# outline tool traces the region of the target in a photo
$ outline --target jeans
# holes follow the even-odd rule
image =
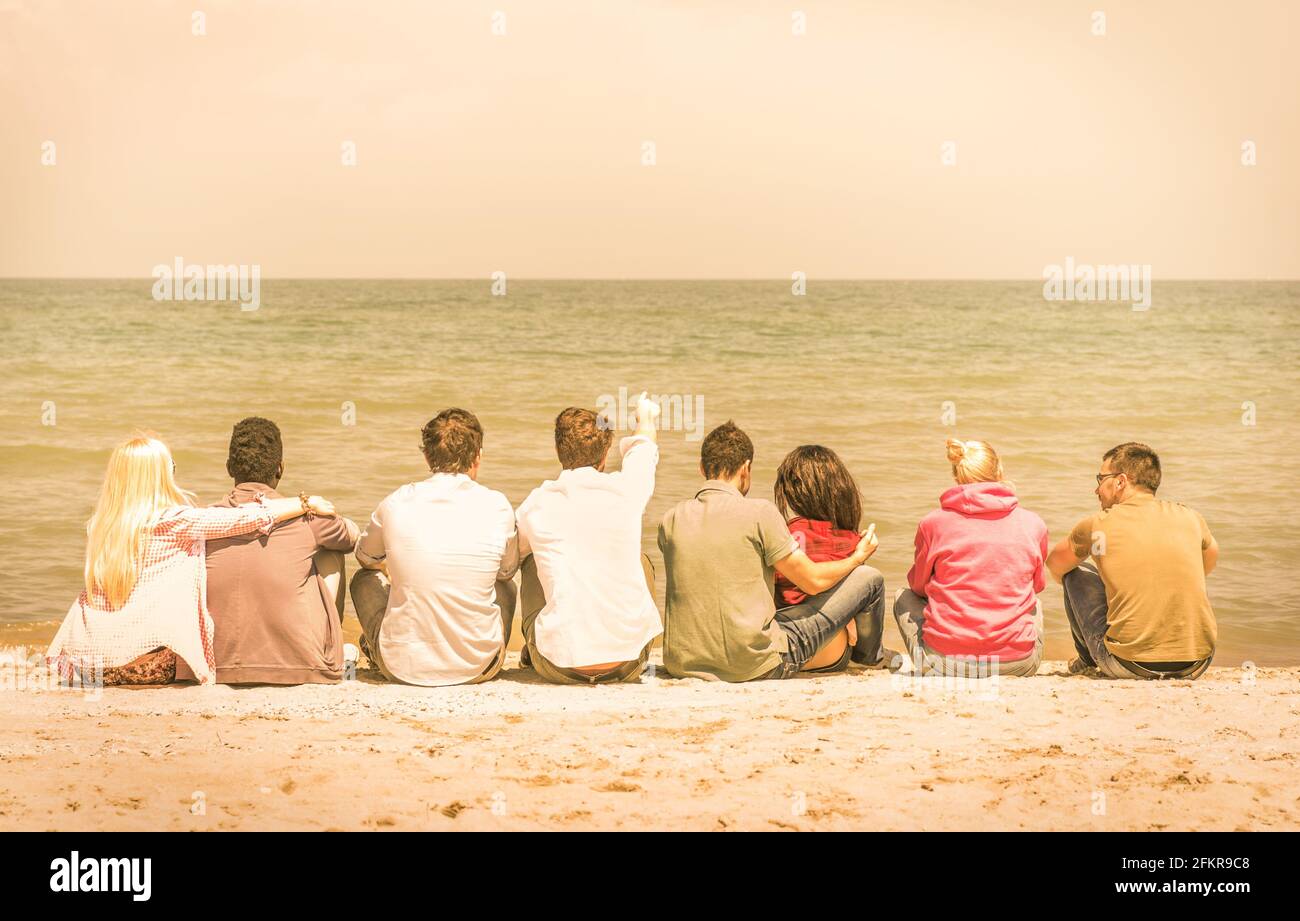
[[[822,647],[853,621],[857,627],[858,638],[851,655],[856,663],[878,665],[882,654],[885,591],[883,574],[869,566],[862,564],[833,587],[798,604],[776,610],[776,622],[785,634],[788,642],[788,652],[782,653],[782,665],[768,675],[773,678],[792,678]]]
[[[1035,622],[1037,641],[1031,656],[1016,660],[1001,661],[991,657],[967,656],[949,656],[938,653],[925,646],[923,640],[924,613],[927,599],[906,588],[895,597],[894,616],[905,644],[908,656],[913,662],[916,675],[979,678],[989,677],[995,674],[1001,677],[1029,677],[1036,674],[1042,658],[1043,642],[1043,617],[1041,603],[1036,602]]]
[[[1097,668],[1108,677],[1116,679],[1143,679],[1176,678],[1194,680],[1208,668],[1212,657],[1188,664],[1186,668],[1174,671],[1154,672],[1142,666],[1113,655],[1106,646],[1104,640],[1108,625],[1108,607],[1104,583],[1094,566],[1088,562],[1066,573],[1062,581],[1065,609],[1070,624],[1074,645],[1081,661],[1088,666]]]

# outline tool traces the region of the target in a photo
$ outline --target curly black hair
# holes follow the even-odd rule
[[[274,422],[261,417],[248,417],[237,423],[232,432],[226,469],[236,483],[251,482],[273,485],[277,480],[281,471],[283,451],[280,430]]]

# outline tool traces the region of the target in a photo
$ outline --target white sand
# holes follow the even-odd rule
[[[1045,663],[1038,678],[946,688],[937,678],[915,683],[876,671],[742,686],[651,677],[639,684],[586,688],[543,685],[512,656],[502,679],[473,687],[424,689],[373,683],[368,672],[343,685],[288,688],[182,687],[102,690],[96,700],[78,691],[18,689],[18,673],[0,668],[0,756],[5,782],[0,795],[0,829],[1098,829],[1300,829],[1300,669],[1214,670],[1198,682],[1140,683],[1067,676],[1061,662]]]

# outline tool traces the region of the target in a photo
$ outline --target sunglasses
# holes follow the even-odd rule
[[[1105,479],[1121,475],[1123,474],[1119,472],[1111,472],[1113,473],[1101,474],[1096,475],[1096,482],[1099,487]]]

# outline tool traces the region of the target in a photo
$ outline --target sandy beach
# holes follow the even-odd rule
[[[1045,662],[1037,679],[965,684],[868,672],[737,686],[653,676],[637,684],[588,688],[548,686],[519,667],[513,652],[501,679],[473,687],[428,689],[379,684],[367,669],[340,686],[267,687],[175,686],[157,689],[49,690],[40,673],[0,668],[1,830],[544,829],[711,830],[1294,830],[1300,827],[1300,668],[1214,668],[1198,683],[1117,682],[1067,674],[1064,662]]]

